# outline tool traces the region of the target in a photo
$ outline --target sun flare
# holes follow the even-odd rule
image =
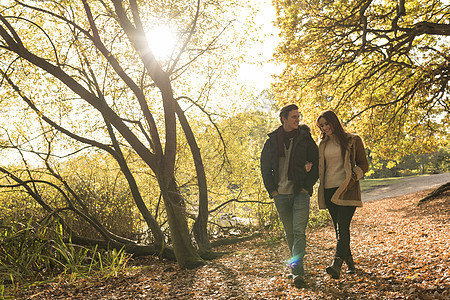
[[[176,36],[173,31],[169,26],[165,25],[160,25],[149,28],[146,32],[146,35],[151,49],[153,53],[157,59],[166,59],[170,58],[173,53],[177,41]]]

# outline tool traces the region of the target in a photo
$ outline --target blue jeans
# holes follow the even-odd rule
[[[301,192],[297,195],[290,194],[288,195],[282,195],[280,194],[274,197],[274,202],[281,221],[283,225],[288,246],[290,251],[291,259],[292,273],[295,275],[303,275],[303,261],[306,251],[306,235],[305,233],[308,221],[309,215],[310,197],[308,193]]]

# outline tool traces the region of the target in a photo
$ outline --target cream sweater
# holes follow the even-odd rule
[[[287,150],[284,146],[285,152],[285,157],[280,157],[279,160],[279,172],[278,193],[284,195],[292,194],[294,190],[294,186],[292,181],[288,179],[288,174],[290,158],[294,142],[293,143],[293,139],[291,139],[290,144],[288,149]]]
[[[342,155],[341,149],[335,136],[331,135],[329,139],[327,140],[324,152],[325,164],[325,169],[324,188],[335,188],[341,186],[345,180],[346,176],[344,166],[344,161]]]

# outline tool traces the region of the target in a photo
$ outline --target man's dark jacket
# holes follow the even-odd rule
[[[314,140],[312,139],[309,127],[306,125],[299,125],[299,135],[295,138],[291,153],[289,165],[288,178],[294,182],[294,194],[298,195],[302,189],[306,189],[311,196],[313,192],[313,187],[318,178],[318,148]],[[272,193],[278,189],[278,184],[279,178],[278,174],[279,166],[278,143],[277,130],[268,134],[269,137],[265,143],[261,155],[260,163],[263,181],[271,199]],[[307,161],[313,163],[310,172],[306,172],[305,165]]]

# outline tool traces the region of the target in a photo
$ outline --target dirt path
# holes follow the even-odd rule
[[[362,193],[362,198],[364,202],[384,199],[388,198],[401,196],[418,192],[430,189],[435,188],[450,181],[450,173],[445,173],[441,174],[431,175],[426,175],[415,177],[400,179],[392,185],[380,186]]]

